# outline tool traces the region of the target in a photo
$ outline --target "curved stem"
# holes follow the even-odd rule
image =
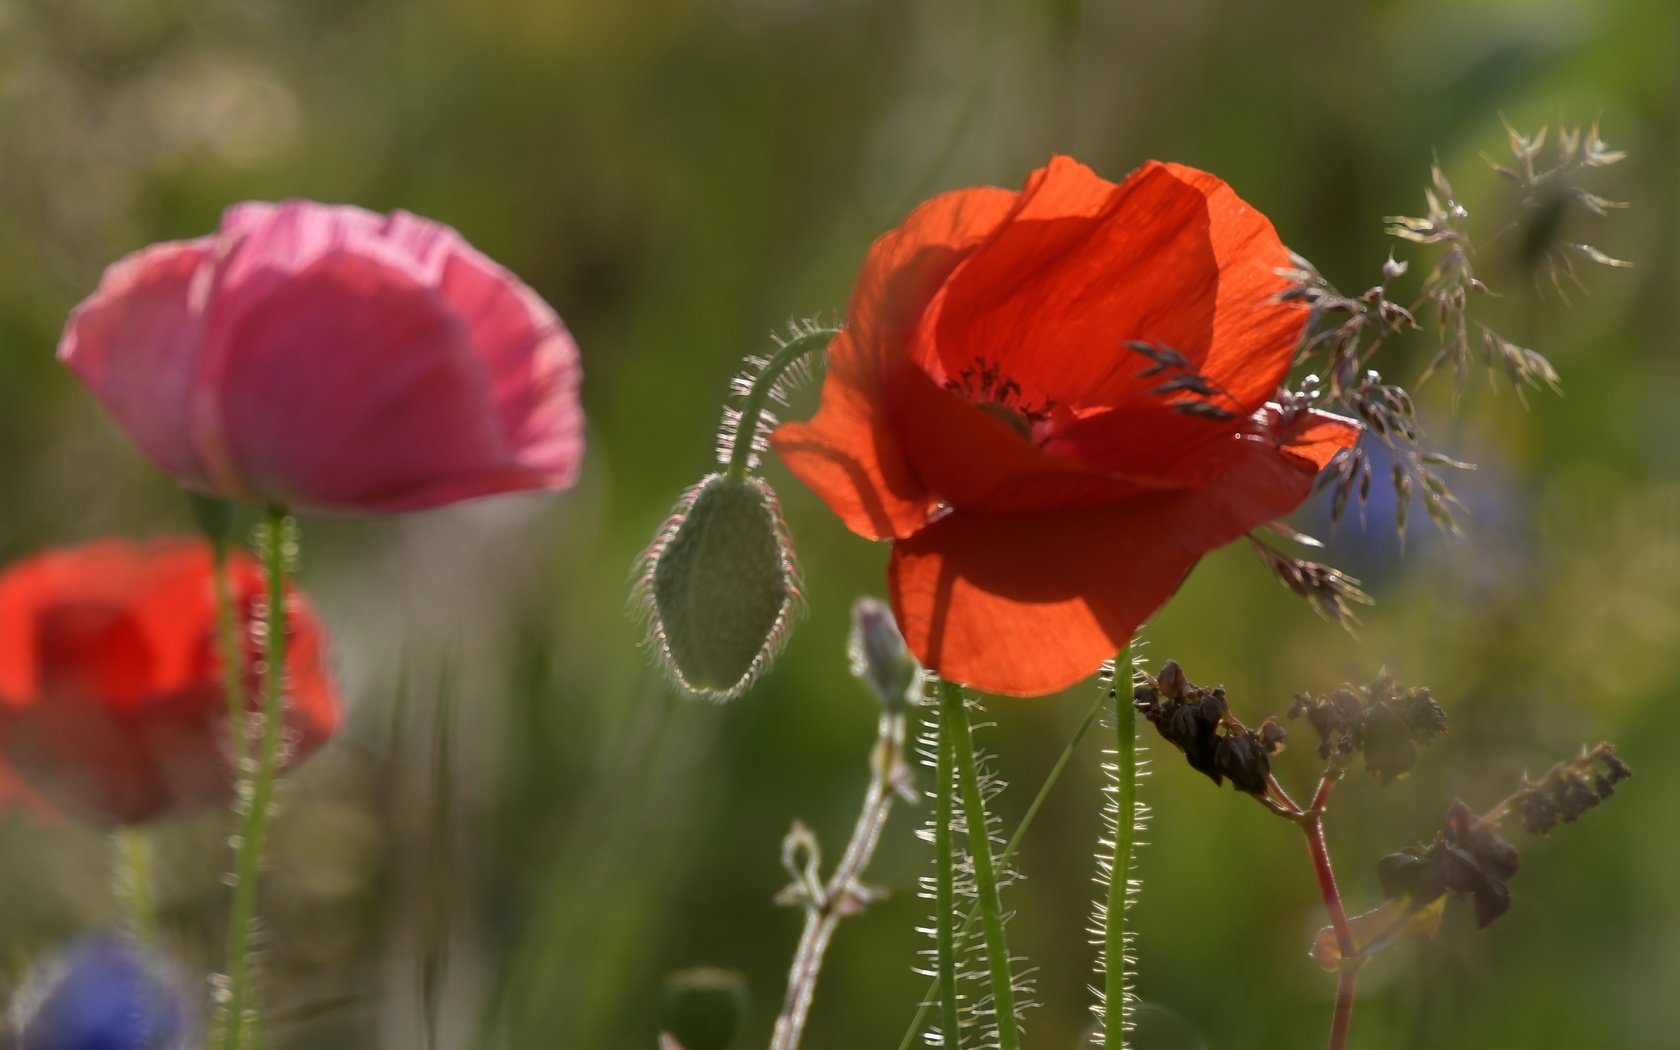
[[[1015,1015],[1013,980],[983,798],[978,779],[970,723],[960,687],[950,682],[940,682],[942,735],[949,734],[957,778],[962,797],[968,845],[982,922],[993,1000],[998,1050],[1017,1050],[1019,1043],[1018,1023]]]
[[[1077,748],[1095,721],[1107,699],[1105,692],[1098,691],[1094,702],[1056,760],[1028,807],[1015,831],[997,858],[999,865],[1007,864],[1013,857],[1052,789],[1066,768]],[[929,987],[902,1038],[897,1050],[910,1050],[939,989],[937,977]],[[959,934],[967,934],[979,917],[978,906],[971,908],[958,929]]]
[[[777,382],[788,369],[809,353],[826,348],[839,329],[820,328],[799,335],[780,347],[758,373],[742,405],[726,475],[732,479],[741,480],[747,476],[756,438],[759,418]]]
[[[253,776],[241,775],[239,803],[244,807],[242,824],[235,843],[234,895],[230,913],[227,967],[225,1050],[239,1050],[248,1029],[253,1044],[260,1041],[251,985],[251,937],[256,917],[257,890],[263,842],[279,766],[285,698],[286,629],[285,580],[289,520],[283,507],[268,508],[265,571],[267,582],[267,611],[263,645],[265,695],[262,713],[262,732]]]
[[[956,984],[955,944],[958,933],[956,928],[955,879],[952,828],[954,817],[954,745],[942,714],[938,738],[936,808],[934,823],[934,844],[936,868],[936,984],[941,1009],[942,1045],[959,1050],[962,1046]],[[966,922],[962,928],[965,935],[968,927]]]
[[[1131,702],[1131,663],[1129,644],[1116,658],[1114,666],[1114,690],[1116,702],[1115,818],[1113,848],[1109,861],[1109,884],[1104,916],[1105,935],[1104,950],[1105,967],[1103,1047],[1107,1050],[1122,1050],[1125,1044],[1127,980],[1126,935],[1126,909],[1128,884],[1136,835],[1136,778],[1137,772],[1136,715]]]

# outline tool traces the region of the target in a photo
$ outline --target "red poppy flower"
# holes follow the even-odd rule
[[[19,776],[56,806],[102,822],[135,823],[180,806],[217,802],[229,796],[233,778],[209,549],[199,540],[166,540],[145,544],[111,541],[44,553],[15,564],[0,575],[0,754]],[[315,751],[337,727],[340,704],[324,665],[324,631],[301,595],[292,593],[288,602],[286,727],[290,762]],[[236,552],[230,562],[235,607],[242,638],[250,639],[255,606],[266,591],[262,573],[252,557]],[[245,690],[253,710],[260,706],[259,681],[253,672]],[[257,664],[254,641],[245,666]]]
[[[947,678],[1000,694],[1035,695],[1057,690],[1096,670],[1172,594],[1201,555],[1298,506],[1328,458],[1357,439],[1357,423],[1317,412],[1288,419],[1267,400],[1285,378],[1306,314],[1278,299],[1288,258],[1269,221],[1212,174],[1151,162],[1116,186],[1069,158],[1056,158],[1018,193],[985,187],[936,196],[871,247],[849,304],[846,329],[833,342],[819,410],[811,421],[780,426],[771,442],[789,468],[861,536],[891,540],[890,595],[905,639],[924,664]],[[1143,376],[1154,363],[1132,344],[1170,348],[1184,366]]]
[[[560,319],[528,286],[466,243],[454,229],[401,211],[385,216],[352,207],[293,200],[282,204],[246,203],[230,208],[213,236],[149,247],[110,266],[96,291],[68,318],[58,355],[82,378],[138,446],[187,489],[232,500],[258,500],[318,511],[379,514],[421,509],[500,492],[568,487],[575,478],[583,447],[577,348]]]

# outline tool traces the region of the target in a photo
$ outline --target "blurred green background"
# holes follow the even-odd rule
[[[631,5],[551,0],[0,0],[0,558],[96,536],[187,531],[186,504],[52,359],[60,324],[110,261],[153,240],[205,234],[232,201],[300,195],[446,220],[533,285],[566,318],[583,350],[590,450],[582,484],[560,497],[507,498],[393,521],[306,521],[304,584],[330,624],[351,710],[345,734],[290,781],[268,885],[266,971],[277,1048],[419,1047],[429,1025],[442,1047],[651,1047],[662,975],[701,962],[743,970],[754,1002],[742,1046],[763,1045],[779,1001],[799,915],[776,907],[779,838],[797,816],[839,850],[866,780],[875,705],[845,672],[846,610],[859,591],[883,593],[886,549],[851,537],[815,498],[770,464],[806,575],[810,609],[769,678],[726,708],[677,701],[649,669],[626,599],[632,564],[680,491],[706,472],[729,375],[792,317],[837,318],[867,243],[930,193],[980,182],[1014,186],[1054,151],[1071,152],[1113,179],[1152,156],[1217,171],[1346,290],[1371,284],[1386,250],[1381,216],[1419,211],[1433,153],[1485,232],[1502,225],[1499,185],[1479,154],[1504,154],[1500,113],[1520,127],[1592,121],[1632,159],[1600,174],[1595,190],[1635,205],[1575,234],[1637,267],[1585,273],[1592,294],[1541,294],[1509,237],[1477,259],[1496,292],[1481,316],[1552,357],[1568,393],[1520,404],[1478,379],[1455,417],[1442,381],[1420,395],[1437,442],[1483,468],[1463,479],[1468,541],[1444,541],[1416,522],[1403,553],[1379,511],[1366,532],[1345,524],[1331,552],[1381,599],[1356,639],[1319,620],[1238,548],[1211,555],[1147,632],[1150,661],[1178,657],[1197,682],[1223,682],[1248,721],[1383,667],[1435,689],[1453,724],[1409,780],[1386,789],[1357,777],[1340,792],[1328,829],[1350,907],[1375,905],[1374,859],[1432,834],[1454,796],[1483,808],[1586,742],[1615,740],[1638,775],[1605,809],[1525,849],[1511,914],[1484,933],[1456,907],[1435,944],[1389,952],[1365,971],[1353,1045],[1673,1047],[1680,1038],[1680,863],[1672,705],[1680,690],[1680,340],[1680,8],[1670,0],[1423,0],[1419,2],[906,4],[897,0],[679,0]],[[1334,985],[1305,955],[1322,915],[1299,836],[1159,751],[1144,793],[1156,814],[1139,867],[1143,1049],[1318,1045]],[[1026,844],[1011,944],[1039,967],[1029,1046],[1074,1048],[1086,1029],[1099,753],[1089,739]],[[895,1047],[925,982],[911,974],[929,852],[911,833],[924,815],[898,812],[871,875],[893,896],[840,928],[815,1004],[810,1050]],[[0,961],[14,977],[33,954],[112,916],[104,841],[88,830],[0,822]],[[215,813],[159,827],[165,915],[188,967],[211,967],[222,912],[223,818]],[[1053,699],[994,702],[985,741],[1013,786],[997,803],[1010,828],[1092,698],[1085,685]],[[1305,791],[1314,759],[1302,745],[1280,759],[1285,784]],[[1389,378],[1414,380],[1430,350],[1421,339]],[[1325,532],[1321,505],[1299,521]]]

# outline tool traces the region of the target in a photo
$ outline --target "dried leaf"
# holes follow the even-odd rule
[[[1388,901],[1379,908],[1348,919],[1348,926],[1357,957],[1364,958],[1398,943],[1422,943],[1431,940],[1439,928],[1447,897],[1441,896],[1421,906],[1414,906],[1407,895]],[[1317,933],[1310,951],[1313,958],[1325,969],[1333,972],[1339,969],[1343,959],[1338,939],[1332,927],[1326,926]]]

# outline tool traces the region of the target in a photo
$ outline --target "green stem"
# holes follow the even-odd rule
[[[124,827],[113,833],[113,844],[118,874],[118,893],[132,934],[142,947],[155,948],[158,943],[158,925],[154,892],[153,853],[145,831],[135,827]]]
[[[1105,967],[1103,1047],[1107,1050],[1121,1050],[1125,1045],[1127,1006],[1126,912],[1129,878],[1135,845],[1137,752],[1136,747],[1136,716],[1132,706],[1130,645],[1126,646],[1115,659],[1113,689],[1116,704],[1115,819],[1105,915]]]
[[[234,616],[232,590],[226,543],[212,542],[213,586],[223,670],[223,683],[226,696],[232,763],[237,775],[243,777],[249,749],[247,708],[244,692],[245,679],[244,648],[240,641],[238,625]]]
[[[962,1046],[955,973],[956,918],[954,853],[952,842],[952,827],[954,816],[954,763],[952,739],[942,720],[938,740],[936,810],[934,828],[934,844],[936,867],[936,897],[937,969],[935,982],[941,1007],[942,1045],[957,1050]],[[968,930],[965,922],[962,933]]]
[[[968,844],[983,928],[992,991],[998,1050],[1019,1050],[1018,1022],[1015,1015],[1013,981],[982,793],[979,785],[970,724],[960,686],[941,681],[941,735],[949,734],[956,774],[962,797]]]
[[[1054,786],[1070,762],[1073,755],[1096,719],[1107,699],[1106,693],[1100,692],[1073,735],[1066,744],[1033,798],[1015,831],[998,857],[999,866],[1006,864],[1011,860]],[[923,1023],[939,986],[937,978],[929,987],[901,1040],[898,1050],[910,1050]],[[959,935],[965,935],[979,918],[978,905],[971,908],[958,929]],[[948,775],[943,782],[950,782]]]
[[[747,478],[760,416],[778,380],[793,365],[808,353],[825,348],[838,333],[839,329],[819,328],[799,335],[780,347],[759,372],[742,405],[726,475],[735,481]]]
[[[212,585],[223,671],[223,682],[228,712],[228,727],[232,748],[230,752],[236,775],[241,775],[248,753],[248,730],[246,713],[244,652],[233,610],[233,598],[228,556],[228,542],[232,529],[233,514],[231,506],[224,501],[194,494],[189,497],[193,518],[210,545],[212,565]]]
[[[256,918],[257,893],[262,847],[278,771],[284,718],[286,645],[285,578],[289,520],[283,507],[268,508],[265,565],[267,584],[267,619],[263,637],[264,687],[261,737],[254,777],[242,771],[239,794],[244,816],[236,842],[233,902],[230,913],[227,967],[227,1006],[224,1044],[226,1050],[239,1050],[249,1027],[253,1045],[261,1041],[251,982],[251,936]]]

